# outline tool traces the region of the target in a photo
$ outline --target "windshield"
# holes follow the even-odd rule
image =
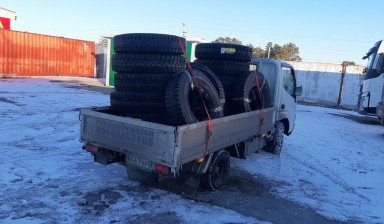
[[[374,62],[374,61],[376,57],[376,53],[372,53],[368,58],[368,62],[367,69],[372,69]]]

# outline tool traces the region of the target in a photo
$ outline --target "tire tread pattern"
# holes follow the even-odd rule
[[[155,93],[165,93],[166,86],[171,78],[175,75],[166,73],[162,74],[143,74],[117,73],[114,78],[115,88],[116,91],[125,92],[132,92]]]
[[[123,112],[154,113],[160,113],[165,111],[165,101],[164,94],[158,93],[144,93],[122,92],[115,91],[110,94],[111,108],[115,110]]]
[[[234,44],[222,43],[203,43],[197,45],[195,50],[195,54],[198,59],[205,59],[224,60],[239,61],[244,62],[248,62],[251,60],[252,50],[251,48],[243,45]],[[221,50],[224,48],[230,48],[235,49],[235,53],[225,53]]]
[[[112,56],[112,69],[117,72],[124,73],[175,73],[180,72],[186,69],[185,58],[179,55],[168,55],[146,54],[136,54],[124,53],[120,53]]]
[[[217,60],[209,60],[198,59],[196,62],[204,65],[211,69],[215,75],[219,76],[230,75],[241,75],[247,72],[249,72],[249,64],[246,62],[233,61]]]
[[[171,54],[180,55],[183,53],[180,45],[178,36],[162,34],[142,33],[132,33],[128,34],[124,34],[118,35],[114,37],[114,51],[118,53],[152,53]],[[185,47],[185,38],[180,38]]]

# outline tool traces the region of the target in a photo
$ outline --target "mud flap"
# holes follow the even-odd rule
[[[103,165],[107,165],[125,160],[125,155],[121,153],[106,149],[102,148],[98,148],[94,156],[94,161],[99,163]]]

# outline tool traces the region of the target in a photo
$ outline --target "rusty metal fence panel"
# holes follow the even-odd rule
[[[61,76],[94,76],[95,56],[95,46],[94,42],[57,37],[16,31],[0,30],[0,76]]]

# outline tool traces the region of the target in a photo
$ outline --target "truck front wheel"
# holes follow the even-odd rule
[[[220,150],[220,151],[215,152],[207,171],[202,177],[201,183],[203,188],[205,188],[213,191],[218,189],[222,187],[226,182],[228,178],[229,174],[230,164],[230,156],[228,152],[224,150]]]
[[[282,122],[278,121],[277,123],[276,121],[276,126],[274,134],[272,139],[271,140],[267,140],[266,150],[275,154],[280,154],[282,150],[283,146],[284,134],[284,125]]]

